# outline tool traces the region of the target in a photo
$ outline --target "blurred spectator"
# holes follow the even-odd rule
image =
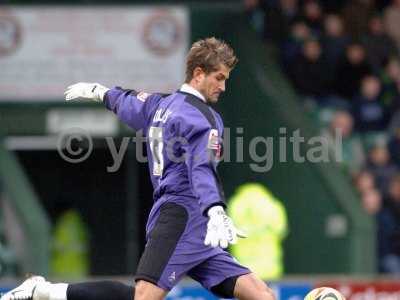
[[[400,222],[400,174],[396,173],[390,180],[388,184],[389,186],[389,192],[385,204],[394,214],[395,215],[398,222]],[[398,229],[400,230],[400,226]]]
[[[371,178],[372,176],[367,172],[363,172],[364,176],[360,174],[364,180],[363,187],[359,189],[361,198],[361,204],[364,210],[367,214],[376,218],[377,230],[378,265],[380,272],[394,274],[400,274],[400,257],[399,253],[400,227],[395,211],[392,207],[393,203],[400,203],[400,177],[396,176],[391,179],[388,199],[385,199],[386,205],[385,207],[383,204],[382,194],[372,186]],[[359,182],[361,182],[361,176],[360,178]],[[388,201],[391,203],[388,205]]]
[[[399,31],[400,25],[400,0],[393,0],[391,5],[386,8],[384,12],[384,20],[385,28],[387,33],[395,42],[397,46],[397,50],[399,50],[400,48],[400,29]]]
[[[362,171],[358,173],[355,177],[355,181],[354,183],[356,188],[360,194],[362,194],[369,191],[370,190],[375,189],[375,181],[374,176],[370,172],[366,170],[362,170]]]
[[[396,176],[392,177],[389,183],[389,192],[387,197],[385,200],[385,206],[379,216],[378,223],[378,244],[379,268],[381,272],[400,275],[400,175],[397,174]]]
[[[271,40],[279,44],[283,42],[288,38],[290,30],[290,26],[298,15],[298,0],[278,0],[274,1],[256,0],[245,0],[243,1],[246,14],[252,27],[265,39]]]
[[[372,188],[371,189],[365,190],[360,194],[361,198],[361,204],[364,211],[369,215],[376,219],[377,229],[376,239],[377,243],[378,255],[377,260],[378,258],[378,266],[380,265],[381,257],[379,251],[382,247],[381,243],[387,242],[382,239],[381,233],[384,229],[380,221],[380,217],[382,206],[382,197],[380,193],[376,189]]]
[[[261,36],[265,35],[264,34],[265,11],[265,9],[262,5],[261,6],[260,0],[244,0],[243,2],[247,18],[248,18],[249,22],[256,32]]]
[[[284,69],[288,72],[289,66],[293,61],[301,52],[302,46],[304,42],[312,37],[311,31],[304,21],[299,19],[294,22],[290,29],[290,33],[288,39],[284,43],[282,47],[282,61]]]
[[[344,56],[346,46],[349,42],[349,39],[344,30],[344,24],[342,19],[340,15],[334,14],[330,14],[325,17],[324,22],[324,33],[321,40],[324,54],[328,62],[329,62],[328,66],[329,68],[328,72],[332,75],[332,80],[334,79],[334,75],[336,71],[337,62],[338,64],[340,58]]]
[[[63,212],[56,222],[54,229],[52,243],[52,253],[50,263],[52,276],[62,278],[77,279],[86,277],[89,272],[89,235],[87,226],[83,220],[78,210],[72,208]]]
[[[361,200],[362,206],[366,213],[372,216],[375,216],[380,210],[382,206],[382,197],[379,191],[373,188],[372,189],[366,190],[361,193]]]
[[[325,95],[327,93],[329,85],[329,78],[326,69],[326,64],[324,60],[323,61],[321,46],[318,40],[312,39],[306,41],[303,45],[301,54],[294,60],[290,67],[290,72],[295,88],[301,95],[306,96],[320,97]]]
[[[353,119],[351,114],[346,111],[337,111],[334,115],[327,131],[322,134],[328,139],[330,145],[332,145],[331,149],[336,152],[340,151],[342,155],[343,163],[347,170],[352,174],[358,173],[361,169],[365,161],[365,156],[361,141],[359,137],[353,134]],[[335,144],[335,140],[338,135],[340,135],[342,140],[341,149],[336,149]],[[337,157],[338,153],[334,156]]]
[[[290,22],[294,20],[299,14],[299,5],[298,0],[280,0],[280,7],[283,14],[286,18],[286,20],[290,21]]]
[[[380,75],[383,87],[382,88],[382,94],[381,98],[384,105],[389,111],[391,118],[395,112],[400,108],[400,63],[397,57],[391,56],[386,62],[383,69],[381,70]],[[398,124],[400,127],[400,118]]]
[[[261,184],[255,183],[247,183],[240,186],[236,189],[234,194],[228,203],[228,212],[235,224],[249,235],[247,239],[242,239],[230,248],[233,254],[241,263],[245,264],[263,280],[277,280],[283,275],[284,271],[283,248],[282,244],[288,232],[288,224],[286,211],[284,206],[279,199],[274,196],[266,187]]]
[[[346,27],[350,35],[354,38],[358,38],[367,31],[368,27],[368,20],[373,16],[375,7],[374,6],[374,0],[348,0],[343,10],[343,16],[345,21]]]
[[[398,251],[398,247],[396,239],[400,238],[398,230],[400,223],[396,222],[393,212],[390,208],[383,208],[383,202],[381,193],[373,188],[363,191],[361,194],[361,203],[364,210],[368,215],[375,217],[377,226],[377,239],[378,261],[378,267],[380,272],[392,274],[400,274],[400,257]],[[399,190],[394,193],[398,194]]]
[[[367,170],[372,173],[375,179],[376,186],[380,192],[384,195],[388,194],[390,180],[393,176],[397,174],[398,170],[395,164],[391,161],[390,154],[386,145],[382,144],[377,144],[369,151],[368,156]]]
[[[383,66],[384,62],[392,55],[396,55],[397,51],[395,42],[386,34],[381,17],[376,14],[368,22],[368,29],[367,33],[363,36],[363,43],[366,50],[367,55],[367,59],[369,63],[373,68],[374,72],[379,73],[379,71]]]
[[[379,131],[384,130],[387,126],[388,121],[387,117],[387,113],[383,105],[380,100],[379,96],[381,91],[381,84],[378,78],[374,76],[370,75],[363,78],[361,84],[361,89],[359,94],[353,100],[353,115],[355,119],[356,129],[361,132],[375,131]]]
[[[388,149],[393,162],[397,165],[398,168],[400,168],[400,127],[397,127],[396,129],[390,137],[388,144]]]
[[[378,0],[380,1],[376,1],[375,5],[377,10],[381,12],[393,1],[391,0]]]
[[[264,39],[271,40],[279,44],[280,44],[289,33],[289,24],[280,8],[279,3],[274,4],[270,3],[268,5],[264,5],[264,12],[265,14],[263,34]]]
[[[346,2],[346,0],[321,0],[320,2],[323,6],[325,11],[329,13],[339,13],[342,9],[344,5]]]
[[[311,29],[314,35],[319,36],[320,36],[322,32],[323,18],[323,13],[322,8],[318,1],[316,0],[306,0],[303,5],[303,19],[304,17],[306,23]]]
[[[360,83],[361,79],[372,72],[371,68],[366,59],[366,55],[364,47],[360,43],[356,42],[353,42],[347,46],[344,59],[339,63],[337,71],[335,76],[334,87],[334,92],[341,96],[345,98],[350,99],[356,95],[360,87]]]

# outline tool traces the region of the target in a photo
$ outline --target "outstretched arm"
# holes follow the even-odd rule
[[[97,83],[85,83],[82,82],[75,84],[68,87],[65,93],[65,99],[68,101],[78,99],[90,100],[97,102],[103,102],[107,108],[115,113],[121,121],[136,130],[144,128],[149,105],[147,105],[147,101],[150,101],[155,96],[142,92],[137,92],[134,90],[127,90],[117,87],[111,89]]]

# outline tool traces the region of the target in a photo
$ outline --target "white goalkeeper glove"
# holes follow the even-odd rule
[[[105,94],[109,89],[109,88],[97,83],[89,83],[79,82],[68,87],[64,94],[65,96],[66,101],[75,100],[73,99],[81,98],[98,102],[102,102]]]
[[[227,248],[229,244],[236,244],[238,236],[245,239],[246,235],[242,233],[235,227],[231,218],[227,216],[222,206],[213,206],[208,211],[209,220],[207,226],[207,231],[204,243],[206,245],[211,245],[212,247],[216,247]]]

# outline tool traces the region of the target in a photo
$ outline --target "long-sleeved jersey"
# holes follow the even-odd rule
[[[194,197],[198,200],[201,212],[205,213],[208,208],[214,205],[224,205],[224,196],[216,168],[222,153],[223,122],[219,114],[199,98],[192,94],[181,91],[176,92],[171,95],[139,93],[133,90],[125,90],[117,87],[108,91],[103,99],[107,108],[117,114],[120,120],[137,131],[142,130],[146,138],[147,153],[150,173],[154,191],[154,202],[166,194]]]

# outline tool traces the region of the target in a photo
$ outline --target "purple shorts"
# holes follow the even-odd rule
[[[229,253],[222,249],[204,245],[208,217],[201,215],[199,206],[195,198],[169,195],[163,197],[156,202],[150,214],[147,226],[147,243],[139,263],[135,279],[148,281],[167,291],[171,290],[186,274],[208,289],[221,283],[226,279],[250,273],[250,270],[240,265]]]

